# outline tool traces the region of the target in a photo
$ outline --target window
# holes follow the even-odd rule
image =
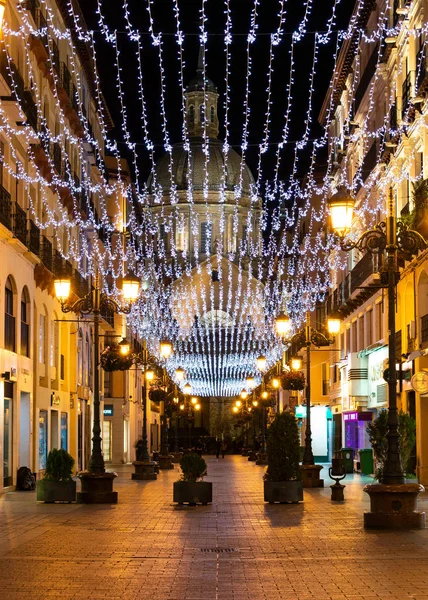
[[[212,248],[212,223],[204,222],[201,225],[200,248],[200,252],[204,254],[211,254]]]
[[[89,338],[88,334],[86,334],[85,343],[85,363],[86,363],[84,371],[84,381],[86,386],[89,386],[90,368],[91,360],[90,347]]]
[[[176,231],[175,242],[177,251],[185,251],[187,246],[186,239],[186,231],[184,225],[180,225],[182,226],[177,227]]]
[[[346,331],[346,355],[349,355],[351,351],[351,330],[349,327]]]
[[[214,106],[211,106],[210,111],[210,117],[211,123],[214,123],[215,119],[215,111]]]
[[[340,338],[341,360],[342,359],[344,359],[346,354],[345,339],[345,334],[343,333],[341,333]]]
[[[200,123],[204,123],[204,113],[205,113],[204,109],[204,105],[202,103],[199,108],[200,118]]]
[[[39,319],[39,364],[45,364],[46,360],[45,361],[46,353],[46,317],[44,314],[40,314]]]
[[[370,346],[373,342],[372,322],[373,318],[373,310],[368,310],[365,317],[366,325],[366,332],[367,346]]]
[[[383,336],[383,328],[382,324],[383,316],[383,306],[382,302],[379,302],[376,306],[376,337],[376,341],[381,340]]]
[[[52,368],[57,366],[58,342],[59,335],[58,332],[58,323],[52,319],[50,329],[49,364]]]
[[[353,321],[351,325],[352,331],[351,336],[352,352],[357,352],[358,350],[357,330],[357,321]]]
[[[364,349],[365,345],[365,339],[364,324],[365,326],[364,319],[364,315],[359,318],[358,323],[359,321],[359,338],[358,342],[359,350],[360,350]]]
[[[21,355],[29,357],[30,355],[30,336],[29,313],[30,308],[28,292],[27,288],[24,288],[21,299],[21,338],[20,351]]]
[[[164,224],[161,224],[159,230],[159,242],[160,250],[166,252],[168,252],[168,234],[167,232]]]
[[[83,339],[83,335],[81,330],[79,330],[78,337],[78,345],[77,350],[78,354],[77,367],[77,382],[79,385],[83,385],[83,366],[84,356]]]
[[[16,351],[15,328],[14,303],[14,297],[11,278],[9,276],[6,281],[5,290],[5,349],[14,352]]]
[[[192,125],[194,125],[195,119],[195,109],[193,105],[190,105],[189,110],[189,123]]]

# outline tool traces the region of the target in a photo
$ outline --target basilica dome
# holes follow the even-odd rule
[[[190,153],[185,149],[182,143],[174,145],[172,152],[172,175],[170,171],[170,155],[163,155],[158,162],[156,169],[156,191],[169,192],[171,188],[171,180],[178,190],[186,190],[190,188],[195,191],[203,190],[206,179],[206,169],[208,175],[207,179],[209,192],[223,190],[233,192],[240,184],[242,167],[242,194],[248,196],[255,182],[250,169],[244,161],[241,168],[242,158],[236,151],[230,148],[226,155],[223,150],[223,143],[217,139],[209,138],[209,158],[206,166],[206,157],[203,150],[203,138],[191,138],[190,143]],[[152,174],[148,181],[149,192],[154,192],[155,182]]]

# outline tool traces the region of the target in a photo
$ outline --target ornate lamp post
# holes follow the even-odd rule
[[[63,313],[74,312],[83,316],[92,315],[94,330],[94,366],[93,423],[92,451],[88,470],[79,474],[81,481],[81,491],[76,495],[79,503],[117,503],[117,492],[113,491],[113,481],[117,474],[110,472],[106,472],[101,446],[100,407],[100,382],[99,331],[100,313],[105,310],[120,313],[129,314],[132,302],[138,297],[139,285],[136,279],[124,279],[122,290],[126,306],[121,306],[100,289],[98,276],[95,276],[93,289],[88,294],[71,304],[67,303],[71,288],[71,283],[69,279],[63,278],[54,281],[55,293],[61,304],[61,308]]]
[[[334,340],[326,337],[323,333],[311,327],[310,320],[310,313],[308,312],[306,316],[306,324],[304,330],[297,333],[288,338],[284,336],[289,334],[291,330],[291,320],[281,312],[276,321],[276,327],[277,333],[281,336],[283,343],[296,345],[299,348],[306,347],[306,374],[305,389],[306,411],[305,445],[301,469],[303,485],[303,487],[324,487],[324,481],[320,479],[319,474],[323,467],[315,464],[312,448],[311,413],[311,348],[312,344],[319,346],[326,346],[331,344]],[[328,331],[332,326],[329,319],[328,326]],[[338,319],[334,319],[335,323]]]
[[[400,275],[397,262],[398,253],[408,260],[420,251],[428,247],[427,241],[417,232],[412,230],[396,219],[396,208],[393,190],[389,190],[387,217],[386,222],[379,223],[372,229],[363,232],[355,242],[345,238],[351,229],[355,200],[342,188],[328,200],[332,228],[339,239],[341,249],[347,252],[355,248],[384,258],[381,270],[381,287],[387,288],[388,308],[388,414],[387,455],[380,483],[366,486],[365,491],[370,495],[371,511],[364,514],[364,525],[368,528],[425,528],[425,514],[417,511],[417,495],[425,489],[420,484],[406,484],[400,450],[400,435],[398,429],[397,394],[396,388],[397,380],[395,365],[396,359],[395,291]]]
[[[164,361],[161,385],[165,392],[165,399],[163,400],[163,404],[161,416],[161,443],[159,459],[159,469],[174,469],[173,460],[173,456],[169,452],[168,430],[167,415],[169,397],[168,392],[168,377],[166,369],[166,362],[173,352],[173,347],[170,341],[165,340],[161,340],[159,346],[160,354]]]
[[[136,472],[132,474],[132,480],[156,480],[157,476],[155,469],[156,463],[150,460],[150,456],[148,446],[147,421],[148,389],[155,376],[155,372],[149,368],[151,358],[147,348],[146,340],[144,340],[142,349],[138,357],[137,362],[142,366],[143,370],[142,403],[143,413],[142,436],[141,445],[138,441],[137,448],[137,455],[136,460],[133,464]]]
[[[201,405],[197,397],[192,397],[189,402],[188,393],[187,396],[180,405],[180,411],[185,417],[187,421],[188,427],[188,434],[189,450],[193,449],[192,448],[192,436],[191,431],[195,416],[195,413],[201,410]]]
[[[174,446],[174,462],[178,463],[181,455],[179,452],[178,436],[179,422],[180,422],[179,407],[178,407],[180,399],[179,398],[179,393],[177,385],[175,387],[173,401],[176,409],[174,439],[175,437]],[[179,368],[175,370],[175,380],[178,382],[183,381],[185,375],[185,371],[183,369]]]

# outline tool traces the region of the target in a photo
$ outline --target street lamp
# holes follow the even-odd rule
[[[243,388],[240,394],[240,398],[241,396],[242,400],[245,400],[248,396],[248,392],[244,389]]]
[[[83,297],[70,304],[66,303],[71,289],[71,281],[65,278],[61,278],[54,281],[55,292],[61,304],[61,308],[63,313],[74,312],[84,316],[91,314],[93,318],[94,332],[94,355],[93,426],[92,451],[88,471],[78,474],[81,481],[81,490],[78,494],[78,503],[117,503],[117,492],[113,491],[113,481],[116,476],[116,473],[106,472],[101,446],[102,442],[100,420],[100,388],[99,331],[100,313],[105,310],[120,313],[129,314],[134,295],[129,297],[125,289],[123,295],[126,305],[122,306],[99,288],[99,275],[95,275],[93,289]]]
[[[417,484],[405,484],[405,475],[401,458],[397,403],[397,377],[395,368],[396,356],[395,291],[400,275],[397,261],[399,253],[409,259],[428,247],[428,243],[418,232],[411,230],[401,222],[396,221],[396,206],[393,189],[389,190],[387,214],[386,222],[378,223],[374,228],[363,232],[355,242],[344,238],[351,228],[355,200],[342,188],[328,200],[332,228],[338,237],[342,251],[349,251],[355,248],[361,251],[368,251],[371,255],[385,256],[381,273],[381,287],[387,288],[388,306],[388,414],[387,453],[380,484],[368,485],[363,489],[370,495],[372,512],[364,513],[364,527],[405,528],[423,528],[425,524],[425,513],[417,512],[417,495],[425,488]]]
[[[126,338],[122,338],[118,345],[119,347],[119,351],[122,356],[126,356],[129,354],[130,350],[130,344]]]
[[[263,373],[265,371],[267,363],[267,360],[265,356],[259,356],[256,361],[257,367],[259,370],[259,371]]]
[[[302,369],[303,365],[303,361],[301,357],[299,356],[292,356],[290,360],[290,366],[293,371],[299,371]]]
[[[315,464],[312,448],[311,415],[311,375],[310,371],[311,367],[310,359],[312,343],[317,346],[328,345],[333,344],[333,339],[327,337],[322,333],[311,327],[310,320],[310,312],[306,313],[306,322],[304,330],[298,332],[289,338],[282,337],[284,343],[296,344],[299,348],[306,347],[306,380],[305,384],[306,416],[305,444],[301,470],[303,483],[303,487],[323,487],[324,483],[319,476],[320,471],[323,467]],[[297,366],[297,359],[295,363]]]
[[[192,385],[191,387],[190,383],[186,383],[183,388],[183,393],[186,395],[190,395],[192,390]]]
[[[151,359],[152,358],[147,348],[146,340],[143,340],[142,349],[138,356],[138,363],[143,367],[142,392],[142,398],[143,418],[141,446],[139,441],[136,449],[139,449],[134,465],[135,471],[132,475],[132,480],[156,480],[157,476],[155,470],[156,463],[150,460],[150,456],[148,446],[147,423],[147,419],[148,391],[151,383],[155,377],[155,371],[148,367]]]
[[[171,342],[167,340],[160,340],[159,345],[159,351],[160,355],[164,360],[164,364],[162,370],[162,386],[165,392],[165,398],[163,401],[163,409],[161,413],[161,445],[159,459],[159,465],[160,469],[172,469],[173,468],[172,458],[169,453],[168,429],[167,404],[169,398],[168,393],[168,377],[166,367],[166,363],[173,351],[173,346]]]

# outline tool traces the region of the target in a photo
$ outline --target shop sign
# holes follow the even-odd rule
[[[114,406],[110,404],[105,404],[104,407],[103,412],[104,416],[113,416],[114,412]]]
[[[295,416],[298,418],[306,418],[306,406],[300,405],[295,408]]]

